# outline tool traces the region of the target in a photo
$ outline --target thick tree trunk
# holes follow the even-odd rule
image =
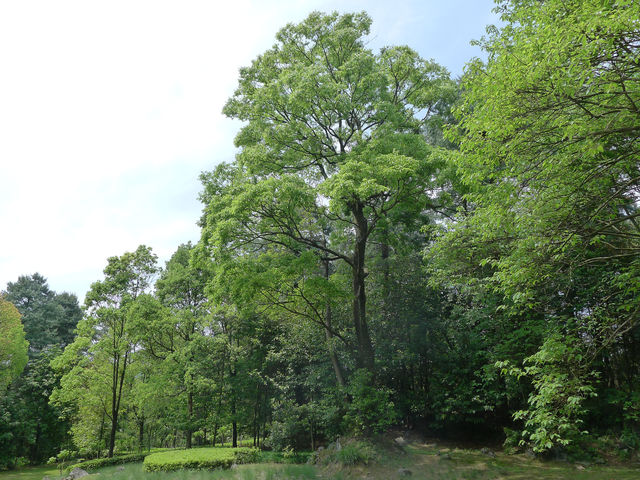
[[[356,225],[356,236],[354,248],[352,272],[353,307],[353,320],[357,343],[357,349],[356,364],[357,368],[365,368],[374,374],[374,354],[366,317],[366,303],[365,280],[366,276],[365,263],[365,257],[368,234],[369,234],[367,220],[364,214],[362,205],[358,203],[352,206],[352,211]]]

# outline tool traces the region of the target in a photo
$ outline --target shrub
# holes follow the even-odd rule
[[[140,462],[145,459],[146,454],[131,454],[129,455],[116,456],[109,458],[102,458],[80,462],[69,466],[66,471],[70,471],[76,468],[80,468],[89,471],[93,471],[103,467],[128,463]]]
[[[260,450],[256,448],[241,448],[236,450],[234,455],[235,463],[239,464],[258,463],[260,459]]]
[[[155,453],[147,456],[144,461],[143,469],[148,472],[157,471],[173,471],[185,469],[198,470],[207,470],[219,468],[228,468],[235,463],[251,463],[259,458],[259,453],[256,449],[242,448],[235,449],[231,448],[199,448],[195,449]]]
[[[317,462],[323,464],[337,463],[344,465],[353,465],[362,464],[367,465],[376,459],[377,454],[373,445],[365,441],[353,440],[348,440],[339,450],[337,446],[333,445],[318,453]]]
[[[390,399],[390,391],[383,388],[376,387],[373,381],[371,373],[362,369],[355,372],[348,388],[348,392],[351,396],[352,400],[347,407],[347,412],[344,418],[346,428],[357,435],[363,434],[368,435],[379,433],[389,428],[396,420],[397,414],[393,403]]]

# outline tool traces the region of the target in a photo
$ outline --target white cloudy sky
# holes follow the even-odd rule
[[[149,245],[165,261],[180,243],[198,240],[199,173],[234,157],[233,139],[239,124],[222,116],[221,109],[234,88],[239,69],[273,44],[275,32],[287,23],[300,21],[312,10],[368,11],[374,20],[371,47],[404,43],[449,68],[454,75],[460,75],[465,61],[482,53],[468,42],[483,35],[485,26],[496,21],[492,0],[344,0],[338,1],[304,0],[161,1],[109,0],[49,1],[9,0],[0,2],[0,291],[19,276],[38,272],[48,278],[51,289],[72,292],[83,298],[91,282],[100,279],[107,257],[134,250],[139,244]]]

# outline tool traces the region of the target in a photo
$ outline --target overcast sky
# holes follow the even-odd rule
[[[180,243],[199,240],[199,173],[234,157],[233,138],[240,124],[223,117],[221,110],[237,81],[238,70],[273,44],[276,32],[288,22],[299,22],[312,11],[368,11],[373,19],[370,47],[405,44],[448,68],[455,77],[461,74],[466,61],[482,52],[468,43],[483,36],[486,25],[496,22],[492,0],[382,0],[300,1],[279,0],[185,1],[41,1],[15,0],[0,2],[0,290],[20,276],[38,272],[46,277],[52,290],[73,292],[82,299],[92,282],[101,279],[107,257],[135,250],[139,244],[150,245],[164,263]]]

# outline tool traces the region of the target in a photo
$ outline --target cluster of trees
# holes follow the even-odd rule
[[[488,61],[472,60],[462,80],[454,82],[445,69],[407,47],[388,47],[375,54],[365,43],[372,22],[366,14],[312,14],[300,24],[288,25],[277,34],[277,43],[240,72],[239,86],[223,112],[245,123],[236,139],[238,158],[202,175],[202,236],[197,245],[181,245],[163,269],[148,246],[108,260],[104,279],[92,285],[72,343],[68,328],[78,321],[72,297],[51,303],[68,309],[65,322],[41,310],[36,314],[9,295],[24,317],[33,373],[45,368],[56,379],[44,389],[57,426],[70,426],[71,441],[86,456],[159,446],[231,443],[249,437],[255,446],[311,448],[342,433],[371,434],[399,424],[451,434],[507,434],[509,445],[527,445],[540,453],[578,445],[590,434],[611,434],[629,448],[640,448],[640,228],[638,223],[640,114],[639,3],[631,1],[504,0],[497,3],[505,26],[490,30],[480,44],[488,53]],[[43,322],[36,339],[29,318]],[[60,355],[45,345],[68,345]]]
[[[0,297],[0,469],[20,463],[41,463],[60,451],[60,446],[68,441],[69,424],[60,417],[61,411],[49,402],[50,395],[59,382],[59,375],[51,368],[51,363],[74,338],[74,329],[83,314],[74,295],[66,293],[59,294],[49,289],[45,277],[37,274],[22,276],[15,282],[8,284],[7,289]]]

